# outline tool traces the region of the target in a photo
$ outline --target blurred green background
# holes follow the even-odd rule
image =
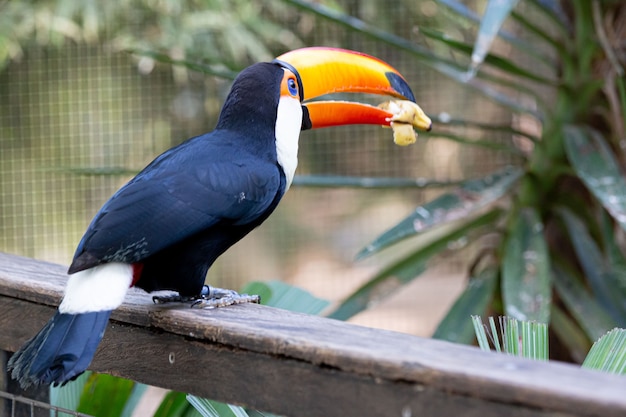
[[[0,250],[68,265],[79,240],[94,214],[117,188],[164,150],[193,136],[213,129],[231,80],[227,77],[254,62],[267,60],[296,47],[319,45],[344,47],[372,54],[394,65],[408,80],[422,108],[431,115],[460,114],[476,121],[507,125],[523,123],[470,89],[452,83],[405,53],[296,7],[292,2],[273,0],[254,1],[198,0],[89,1],[60,0],[54,1],[0,1]],[[224,255],[209,272],[209,283],[238,289],[248,281],[278,279],[304,287],[323,298],[338,301],[376,272],[387,255],[354,263],[354,255],[367,243],[411,212],[418,205],[442,192],[442,188],[398,189],[315,188],[293,185],[272,218]],[[511,162],[511,154],[462,145],[438,136],[434,134],[405,149],[393,145],[391,131],[373,126],[338,128],[302,133],[300,143],[300,163],[296,174],[407,178],[451,181],[482,176]],[[361,323],[428,336],[464,285],[461,259],[470,255],[471,249],[438,257],[429,278],[417,280],[380,306],[354,318]],[[321,2],[384,30],[436,49],[419,31],[421,25],[431,29],[454,28],[452,36],[472,42],[474,33],[461,22],[449,25],[454,16],[433,1],[394,1],[355,0]],[[475,134],[466,126],[455,130],[469,139]],[[510,142],[512,137],[499,133],[488,139]],[[503,56],[510,55],[504,46],[496,44],[495,49]],[[194,71],[189,63],[203,64],[205,71]],[[469,2],[477,10],[483,2]]]

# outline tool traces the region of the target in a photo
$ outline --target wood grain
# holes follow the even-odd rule
[[[559,363],[539,363],[503,355],[484,353],[476,348],[352,325],[342,322],[252,304],[209,310],[191,309],[184,305],[153,305],[150,295],[131,289],[123,306],[116,310],[91,368],[150,384],[290,416],[446,415],[487,416],[626,415],[626,379]],[[0,349],[14,351],[38,330],[52,314],[61,297],[66,277],[64,267],[0,253]]]

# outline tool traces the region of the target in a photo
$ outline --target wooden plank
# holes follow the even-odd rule
[[[576,366],[556,363],[539,363],[503,355],[485,353],[475,348],[385,331],[370,329],[333,320],[299,314],[257,305],[245,305],[209,310],[190,309],[186,306],[154,305],[149,295],[133,290],[129,294],[124,305],[117,309],[91,368],[159,386],[291,416],[443,415],[510,416],[593,415],[616,416],[626,414],[626,379],[580,369]],[[13,351],[36,332],[51,315],[61,296],[65,279],[63,267],[0,253],[0,349]]]

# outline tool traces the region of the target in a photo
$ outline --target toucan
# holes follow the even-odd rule
[[[292,183],[297,164],[298,141],[301,130],[347,124],[367,124],[390,125],[393,114],[379,108],[354,101],[309,101],[331,93],[364,93],[384,95],[415,102],[415,98],[407,82],[398,71],[383,61],[359,52],[327,47],[313,47],[287,52],[271,62],[257,63],[243,70],[234,81],[213,131],[190,139],[164,152],[114,194],[96,214],[78,245],[68,272],[69,276],[63,298],[55,314],[43,328],[11,357],[8,366],[12,376],[24,387],[41,384],[63,384],[75,378],[87,369],[102,338],[112,311],[122,303],[128,288],[134,286],[146,291],[173,290],[183,299],[197,299],[220,293],[204,285],[207,270],[221,254],[268,218]],[[430,121],[425,119],[423,127],[429,129]]]

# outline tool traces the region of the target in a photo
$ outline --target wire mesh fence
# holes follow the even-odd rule
[[[51,405],[45,402],[22,396],[13,394],[0,390],[0,416],[5,417],[66,417],[70,416],[75,417],[94,417],[90,415]]]
[[[187,138],[213,129],[230,80],[196,72],[180,65],[161,64],[150,57],[130,54],[118,46],[121,38],[135,36],[149,39],[159,17],[188,30],[158,27],[162,35],[148,47],[176,48],[164,42],[166,30],[172,30],[171,39],[194,32],[198,11],[183,12],[136,9],[124,11],[122,3],[112,2],[102,10],[101,34],[78,41],[28,43],[20,59],[9,62],[0,75],[0,250],[68,265],[76,245],[93,215],[114,191],[161,152]],[[415,206],[442,191],[435,189],[328,189],[293,187],[270,220],[224,255],[209,272],[209,281],[216,285],[237,288],[251,280],[281,279],[295,283],[333,300],[341,298],[380,267],[385,258],[354,264],[353,257],[367,242],[411,212]],[[282,1],[259,2],[256,19],[250,23],[254,11],[240,10],[237,17],[224,10],[202,12],[202,18],[232,20],[192,45],[189,60],[220,59],[236,61],[238,45],[231,45],[232,54],[224,53],[235,34],[246,39],[237,65],[242,66],[265,55],[271,56],[300,45],[331,45],[364,51],[392,63],[407,77],[422,107],[432,114],[463,112],[478,121],[510,121],[511,115],[499,113],[495,107],[469,90],[460,90],[428,68],[419,65],[408,55],[337,24],[286,6]],[[463,148],[457,143],[441,139],[421,141],[409,148],[394,147],[388,130],[367,126],[358,126],[302,133],[298,174],[407,178],[427,178],[445,181],[478,176],[508,162],[507,154]],[[381,7],[374,2],[342,2],[347,12],[414,41],[420,20],[440,16],[431,1],[417,7],[411,2],[393,2]],[[377,321],[397,322],[408,314],[400,311]],[[458,270],[458,263],[451,258],[443,265],[449,270]],[[275,37],[268,40],[259,35],[277,29]],[[209,45],[216,36],[223,41],[212,49]],[[267,24],[262,31],[254,29],[259,22]],[[256,51],[248,46],[252,41],[260,44]],[[238,27],[227,39],[223,32]]]
[[[421,106],[430,114],[459,114],[478,122],[511,123],[513,117],[469,89],[462,89],[421,64],[407,53],[278,0],[254,2],[157,2],[102,2],[95,14],[73,6],[74,0],[61,0],[55,13],[84,13],[77,17],[70,14],[47,19],[46,1],[30,6],[35,27],[31,39],[9,49],[14,53],[0,70],[0,251],[66,264],[94,214],[115,191],[160,153],[188,138],[213,130],[231,79],[191,70],[188,65],[164,63],[141,51],[164,50],[189,62],[207,64],[227,74],[259,60],[268,60],[286,50],[309,45],[337,46],[362,51],[390,62],[407,78]],[[298,179],[273,216],[258,229],[222,256],[209,272],[208,281],[214,285],[239,289],[248,281],[279,279],[298,285],[334,302],[344,297],[379,270],[389,260],[386,255],[355,264],[354,255],[372,239],[410,213],[419,204],[441,193],[441,188],[337,188],[298,186]],[[353,126],[302,133],[297,175],[433,180],[443,182],[480,176],[509,163],[512,156],[435,137],[405,148],[394,146],[390,131],[370,126]],[[461,269],[462,259],[450,257],[387,303],[358,315],[358,323],[425,335],[431,334],[437,321],[462,287],[456,275]],[[338,1],[337,7],[386,31],[420,44],[419,27],[426,20],[431,27],[446,24],[445,10],[431,1],[415,2]],[[0,391],[0,417],[86,415],[49,405],[45,401]],[[17,2],[0,3],[0,22],[12,23],[16,33],[28,26],[28,18],[11,18],[8,12]],[[485,133],[459,127],[457,131],[467,137],[485,138]],[[507,141],[511,138],[495,134],[487,139]]]

